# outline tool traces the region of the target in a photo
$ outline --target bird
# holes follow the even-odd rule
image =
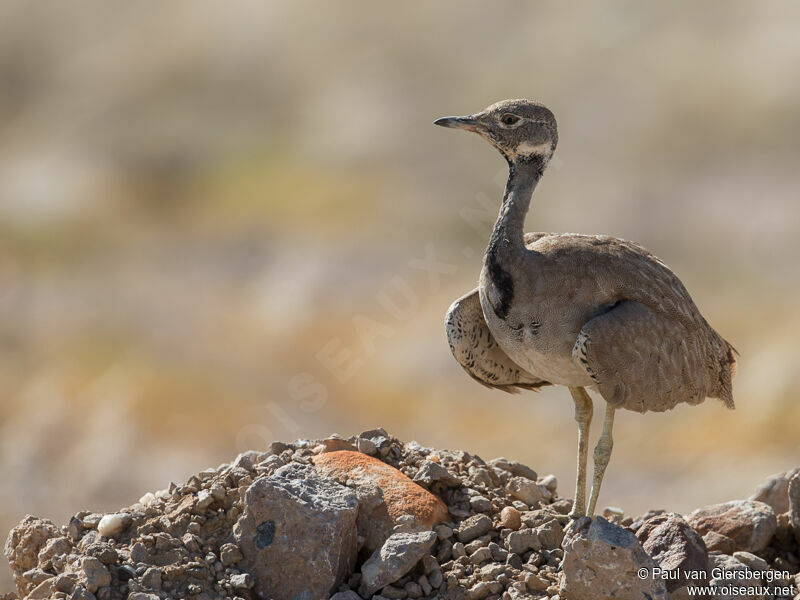
[[[504,391],[535,390],[548,385],[567,386],[573,399],[578,430],[578,452],[575,497],[569,516],[573,522],[584,515],[593,518],[600,489],[612,453],[615,410],[624,409],[641,413],[666,411],[681,403],[695,405],[714,397],[733,410],[732,380],[736,365],[736,350],[714,330],[700,312],[683,284],[667,265],[639,244],[610,236],[569,233],[524,233],[524,223],[535,189],[555,151],[559,137],[554,115],[544,104],[523,99],[499,101],[475,114],[435,119],[435,125],[477,133],[499,151],[508,164],[508,176],[498,216],[485,251],[477,288],[456,300],[446,313],[445,327],[449,345],[456,360],[471,377],[486,386]],[[587,390],[598,393],[606,403],[602,431],[593,453],[594,468],[588,506],[585,499],[589,436],[594,404]]]

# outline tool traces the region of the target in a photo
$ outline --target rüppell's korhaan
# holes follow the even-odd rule
[[[659,259],[637,243],[602,235],[525,233],[523,229],[533,193],[556,149],[558,137],[555,115],[542,104],[525,100],[503,100],[473,115],[439,118],[434,124],[477,133],[495,147],[508,162],[509,174],[499,214],[486,249],[478,287],[453,303],[446,316],[446,330],[452,353],[467,373],[481,384],[509,392],[555,384],[569,387],[574,402],[578,433],[577,485],[571,517],[592,516],[613,445],[612,432],[615,411],[620,408],[638,412],[669,410],[680,403],[699,404],[708,397],[720,399],[729,409],[734,407],[731,384],[736,362],[734,348],[709,325],[676,275]],[[594,476],[587,510],[586,503],[586,473],[589,429],[594,406],[586,388],[597,391],[606,403],[602,433],[594,452]]]

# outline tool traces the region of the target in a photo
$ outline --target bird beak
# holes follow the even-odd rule
[[[457,128],[469,131],[477,131],[478,123],[473,116],[448,117],[443,117],[434,121],[435,125],[451,128]]]

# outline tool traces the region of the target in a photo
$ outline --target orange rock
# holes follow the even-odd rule
[[[363,453],[343,450],[318,454],[313,461],[318,472],[342,483],[350,481],[358,488],[378,487],[382,493],[383,503],[373,511],[368,521],[370,530],[362,533],[367,539],[367,545],[370,550],[381,545],[396,524],[402,523],[413,530],[431,529],[435,525],[449,520],[448,508],[441,500],[417,484],[397,469]]]

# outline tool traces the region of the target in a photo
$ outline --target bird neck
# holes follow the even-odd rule
[[[495,225],[487,252],[487,257],[491,255],[501,256],[509,252],[524,251],[525,247],[524,238],[524,224],[534,190],[543,173],[546,163],[546,158],[538,155],[533,155],[525,160],[509,161],[509,174],[499,215]]]

